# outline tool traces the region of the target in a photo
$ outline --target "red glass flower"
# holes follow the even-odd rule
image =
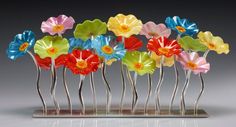
[[[65,64],[67,68],[68,68],[75,74],[79,74],[86,75],[90,73],[90,72],[94,72],[97,71],[98,67],[100,63],[98,55],[95,54],[88,50],[80,50],[75,49],[73,52],[67,55]]]
[[[51,58],[49,57],[47,57],[43,59],[40,58],[39,55],[38,56],[36,53],[35,58],[39,66],[40,67],[44,69],[49,70],[51,66]],[[60,55],[60,56],[56,58],[55,63],[55,67],[58,68],[61,66],[63,66],[65,62],[66,55]]]
[[[177,55],[181,52],[181,47],[176,40],[169,40],[168,38],[164,37],[160,37],[158,38],[154,38],[150,39],[147,45],[147,47],[149,51],[153,51],[158,55],[163,55],[167,57],[170,57],[174,55],[174,54]]]
[[[132,51],[137,50],[142,47],[143,43],[142,41],[134,36],[130,36],[129,38],[125,38],[124,42],[125,48],[126,49],[129,51]],[[120,36],[118,36],[117,39],[118,42],[122,42],[122,37]]]

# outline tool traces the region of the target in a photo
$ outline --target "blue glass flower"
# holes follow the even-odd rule
[[[69,41],[70,48],[69,49],[69,53],[70,53],[75,49],[82,49],[80,50],[91,49],[92,48],[91,45],[92,44],[91,39],[89,39],[85,41],[81,40],[82,39],[70,38]]]
[[[15,60],[20,57],[26,54],[29,49],[34,46],[35,42],[35,34],[31,31],[27,30],[25,31],[21,34],[17,34],[14,38],[14,40],[10,43],[8,48],[6,52],[8,57],[9,58],[13,60]]]
[[[93,41],[92,39],[92,48],[94,48],[99,56],[104,58],[104,59],[108,61],[109,60],[114,59],[119,60],[123,58],[125,56],[126,50],[123,43],[120,43],[115,40],[112,36],[107,36],[99,35],[101,36],[97,36]]]
[[[166,18],[165,22],[168,28],[173,29],[171,30],[177,31],[179,35],[187,35],[192,36],[197,33],[198,33],[199,29],[198,29],[196,24],[191,22],[188,22],[190,21],[186,19],[182,19],[178,16],[174,16],[173,18],[169,17]]]

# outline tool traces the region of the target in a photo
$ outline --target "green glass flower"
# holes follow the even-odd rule
[[[204,45],[200,43],[199,39],[193,39],[193,38],[189,36],[185,36],[181,38],[180,37],[179,41],[178,41],[182,48],[187,51],[188,50],[194,51],[197,52],[199,51],[204,52],[207,50],[207,47]]]
[[[93,36],[94,38],[99,35],[104,34],[107,32],[107,27],[106,23],[101,21],[102,20],[96,19],[92,20],[94,21],[89,20],[85,20],[82,24],[77,24],[77,25],[74,32],[74,37],[78,39],[79,38],[83,40],[84,41],[85,41],[92,37]]]
[[[149,73],[152,74],[154,73],[156,66],[156,64],[154,60],[150,58],[150,57],[147,52],[131,51],[132,52],[127,52],[125,56],[123,57],[122,62],[124,64],[127,66],[129,71],[135,71],[137,74],[142,75]]]
[[[63,54],[67,54],[69,49],[69,44],[67,39],[59,36],[46,36],[41,39],[36,41],[36,43],[34,47],[34,52],[40,56],[40,58],[45,59],[43,58],[49,57],[53,59],[55,59],[59,56]]]

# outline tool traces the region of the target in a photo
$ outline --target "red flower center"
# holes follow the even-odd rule
[[[88,67],[86,66],[88,66],[86,61],[84,60],[79,60],[78,62],[77,60],[76,67],[78,67],[80,69],[84,69]]]
[[[64,26],[62,25],[56,25],[54,26],[52,31],[58,33],[56,32],[60,32],[64,30]]]
[[[170,50],[167,48],[159,48],[158,51],[162,54],[164,55],[169,53]]]
[[[142,70],[144,66],[142,63],[135,63],[134,66],[135,69],[138,70]]]
[[[113,51],[112,47],[111,47],[107,45],[106,45],[102,47],[102,51],[107,54],[112,54],[113,52]]]
[[[197,64],[194,63],[190,61],[190,62],[187,63],[187,67],[191,69],[191,70],[195,70],[197,68]]]
[[[184,27],[180,26],[176,26],[176,29],[181,33],[187,32],[186,31],[186,29]]]
[[[51,55],[56,54],[58,51],[58,49],[54,47],[50,47],[52,48],[47,49],[47,53]]]
[[[19,50],[22,52],[26,50],[28,48],[29,44],[28,42],[24,42],[21,46],[20,44]]]

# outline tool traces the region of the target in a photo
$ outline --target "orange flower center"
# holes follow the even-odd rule
[[[130,30],[128,25],[123,24],[122,26],[121,24],[121,31],[124,32],[128,32]]]
[[[181,26],[176,26],[176,29],[181,33],[187,32],[186,31],[186,29]]]
[[[53,32],[60,32],[64,30],[64,26],[62,25],[55,25],[53,28]]]
[[[169,49],[167,48],[159,48],[158,50],[161,54],[165,54],[169,53]]]
[[[51,55],[55,54],[59,51],[57,50],[59,49],[52,47],[47,49],[47,53]]]
[[[142,63],[135,63],[134,66],[135,69],[138,70],[142,70],[144,66]]]
[[[29,44],[28,42],[24,42],[24,43],[20,45],[19,50],[22,52],[26,50],[28,48]]]
[[[209,50],[210,48],[211,50],[216,48],[216,46],[214,44],[210,43],[208,45]]]
[[[84,69],[88,67],[86,66],[88,66],[86,61],[84,60],[80,60],[76,63],[76,67],[80,69]]]
[[[111,47],[107,45],[106,45],[102,47],[102,51],[107,54],[112,54],[113,52],[113,51],[112,47]]]
[[[188,62],[187,65],[187,67],[191,69],[191,70],[195,70],[197,68],[197,64],[196,64],[192,62]]]

